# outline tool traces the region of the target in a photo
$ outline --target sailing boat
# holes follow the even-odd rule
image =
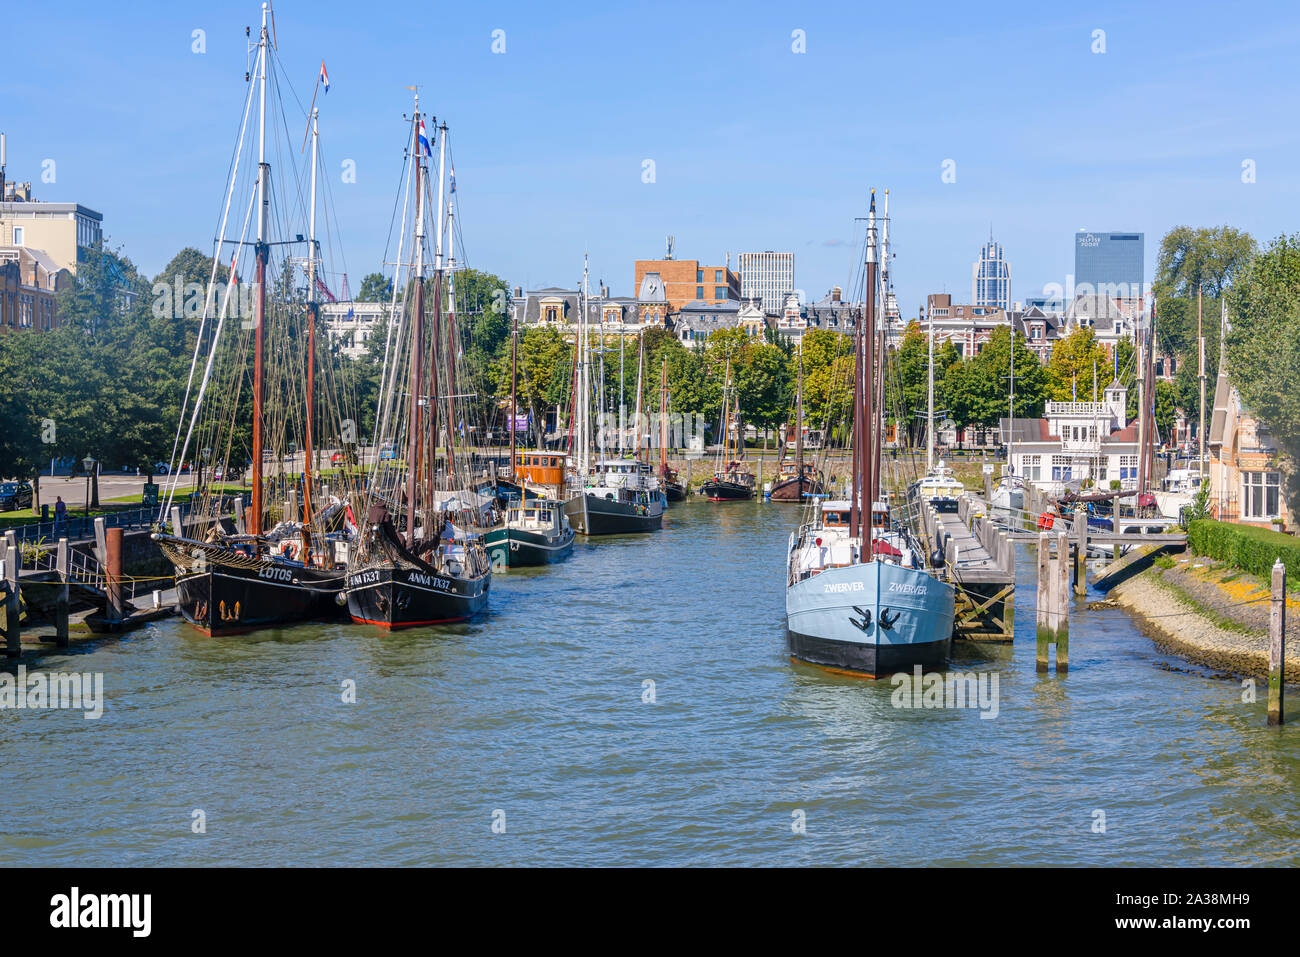
[[[817,496],[825,493],[824,477],[812,463],[804,463],[803,378],[802,355],[800,350],[798,369],[795,433],[795,457],[793,468],[786,463],[783,446],[780,469],[768,495],[771,501],[801,501],[807,496]]]
[[[297,310],[283,309],[268,314],[266,291],[267,267],[271,246],[295,244],[272,242],[268,218],[271,205],[269,165],[266,160],[267,90],[273,47],[268,40],[268,8],[264,4],[255,71],[258,106],[258,158],[256,192],[256,244],[224,239],[228,217],[223,216],[217,255],[226,241],[237,243],[228,286],[217,317],[209,313],[215,302],[217,256],[215,260],[199,333],[200,345],[210,328],[210,350],[190,416],[189,429],[173,463],[186,460],[192,441],[207,447],[198,455],[229,475],[231,455],[243,456],[234,422],[218,422],[245,371],[243,361],[230,362],[227,392],[208,402],[216,411],[203,418],[217,357],[243,356],[250,343],[231,344],[223,340],[237,278],[235,268],[241,250],[251,244],[255,251],[255,311],[250,335],[253,360],[251,460],[251,507],[236,514],[233,531],[219,513],[226,505],[206,493],[199,509],[213,520],[202,540],[158,532],[151,536],[175,569],[179,610],[186,620],[208,635],[228,635],[305,620],[335,618],[353,528],[349,503],[339,497],[325,498],[313,482],[316,402],[316,332],[319,250],[316,235],[316,177],[318,166],[318,111],[313,107],[309,119],[312,142],[310,231],[306,261],[308,288],[306,346],[300,369],[296,350],[284,349],[267,356],[268,326],[286,346],[301,337],[301,330],[283,325]],[[284,443],[287,423],[301,414],[284,408],[305,383],[305,427],[301,484],[281,472],[274,486],[289,496],[284,505],[270,506],[264,499],[270,489],[263,468],[274,452],[265,442],[270,424],[272,441]],[[226,202],[227,215],[235,192],[254,87],[250,85]],[[172,480],[160,509],[160,521],[172,504],[179,478],[171,467]],[[275,364],[277,392],[268,404],[267,363]],[[265,528],[273,507],[280,511],[280,520]],[[197,347],[189,381],[194,382],[200,352]],[[279,408],[279,417],[270,422],[273,405]],[[244,219],[245,233],[252,209]]]
[[[787,558],[787,643],[791,658],[847,674],[876,677],[915,666],[934,667],[943,664],[949,654],[954,618],[954,587],[923,567],[923,549],[904,526],[891,527],[888,510],[877,498],[879,464],[873,453],[880,440],[873,379],[878,375],[875,327],[877,264],[874,190],[868,220],[866,263],[866,308],[855,337],[853,481],[849,500],[812,502],[812,520],[790,536]]]
[[[700,492],[712,502],[747,500],[753,497],[755,486],[755,476],[745,468],[744,461],[743,429],[741,425],[738,392],[735,399],[734,414],[729,406],[730,380],[730,359],[728,359],[724,381],[720,425],[723,441],[720,447],[714,477],[702,485]],[[733,448],[733,435],[736,443]]]
[[[414,308],[406,343],[406,371],[397,362],[391,375],[384,369],[379,434],[388,434],[385,425],[400,402],[400,371],[408,372],[404,428],[407,440],[405,461],[390,473],[378,460],[371,475],[365,524],[347,574],[346,600],[351,620],[391,629],[466,620],[485,610],[491,581],[491,565],[481,539],[466,532],[470,510],[457,479],[454,355],[447,344],[455,341],[455,329],[441,329],[443,272],[443,196],[447,124],[434,130],[440,141],[433,291],[433,324],[426,344],[425,315],[425,157],[431,152],[416,94],[408,149],[415,183],[414,262],[411,281]],[[450,486],[441,496],[436,486],[438,439],[443,426],[448,439],[445,475]]]
[[[563,479],[563,457],[540,451],[525,454],[528,466],[524,473],[529,480],[552,478],[557,486],[553,497],[530,499],[527,484],[518,484],[519,498],[508,505],[503,523],[484,534],[484,546],[495,568],[503,568],[544,565],[562,561],[572,554],[575,535],[559,497]],[[517,419],[517,321],[512,329],[511,364],[510,473],[517,484],[521,477],[515,443],[515,427]],[[534,474],[548,466],[554,470],[550,475]]]
[[[934,346],[933,315],[928,317],[927,415],[926,427],[927,445],[927,470],[925,475],[908,487],[908,497],[915,504],[928,504],[940,512],[957,512],[958,500],[965,487],[955,477],[952,469],[946,466],[942,460],[935,462],[934,356]]]
[[[632,455],[606,456],[608,429],[601,428],[594,444],[599,445],[599,460],[592,460],[590,400],[592,390],[591,373],[591,347],[587,331],[588,269],[584,258],[584,275],[575,352],[576,356],[573,396],[573,417],[577,430],[572,448],[576,457],[574,474],[575,494],[565,502],[563,510],[578,533],[588,536],[651,532],[662,528],[664,500],[655,478],[638,458]]]
[[[684,501],[686,496],[685,486],[680,482],[677,471],[667,464],[667,449],[669,441],[668,421],[667,359],[665,356],[661,369],[660,398],[660,424],[659,447],[660,454],[659,477],[666,501],[670,503]]]

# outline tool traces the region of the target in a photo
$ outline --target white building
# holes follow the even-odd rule
[[[390,306],[388,302],[337,301],[319,304],[319,314],[332,339],[341,342],[342,351],[351,358],[358,358],[366,353],[370,337],[383,326],[382,320],[388,313]]]
[[[1010,464],[1015,474],[1053,493],[1080,487],[1088,479],[1100,490],[1110,489],[1113,481],[1126,490],[1136,489],[1139,455],[1136,423],[1128,424],[1126,418],[1127,388],[1114,381],[1104,390],[1102,402],[1048,402],[1042,419],[1001,419],[1002,443],[1011,442]]]
[[[775,315],[783,308],[786,295],[794,290],[794,253],[766,251],[740,254],[741,299],[761,299],[762,307],[767,314]]]

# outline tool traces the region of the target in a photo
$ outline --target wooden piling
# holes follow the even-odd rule
[[[1058,565],[1057,583],[1055,592],[1056,608],[1056,670],[1059,675],[1068,672],[1069,642],[1069,601],[1070,603],[1068,535],[1063,528],[1058,534],[1057,543]]]
[[[122,528],[112,528],[107,530],[106,541],[106,583],[107,603],[106,612],[111,621],[121,621],[125,616],[125,597],[123,591],[122,552],[123,532]]]
[[[1284,721],[1284,677],[1286,610],[1286,567],[1277,559],[1272,568],[1271,584],[1268,695],[1268,726],[1280,726]]]
[[[1088,527],[1086,514],[1081,516],[1078,508],[1076,508],[1075,515],[1076,537],[1074,594],[1082,597],[1086,595],[1087,587],[1086,574],[1087,576],[1086,564],[1088,544]]]
[[[173,535],[177,537],[183,537],[183,529],[179,506],[172,506],[170,514],[170,518],[172,527]]]
[[[4,576],[7,587],[4,604],[5,618],[4,630],[6,655],[11,658],[18,658],[21,652],[20,609],[20,575],[21,569],[19,548],[10,544],[5,551],[5,561]]]
[[[1051,555],[1051,539],[1047,532],[1039,532],[1038,548],[1037,624],[1036,671],[1042,674],[1048,672],[1049,645],[1056,644],[1056,670],[1060,675],[1068,672],[1070,568],[1069,540],[1066,531],[1060,530],[1056,537],[1056,556]]]
[[[70,552],[67,538],[60,538],[57,545],[56,558],[56,568],[59,584],[56,595],[55,610],[55,643],[57,648],[67,648],[69,643],[70,585]]]
[[[1051,589],[1053,578],[1051,573],[1050,538],[1046,532],[1040,532],[1037,545],[1038,571],[1036,597],[1037,626],[1036,673],[1046,673],[1048,669],[1049,646],[1054,637],[1050,626],[1050,610],[1052,606]]]

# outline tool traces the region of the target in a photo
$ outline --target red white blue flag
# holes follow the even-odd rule
[[[426,156],[431,156],[431,146],[430,142],[426,136],[425,126],[422,117],[419,122],[418,135],[418,139],[420,146],[424,149]]]
[[[326,68],[324,61],[322,60],[320,71],[319,82],[327,94],[330,87],[330,84]]]

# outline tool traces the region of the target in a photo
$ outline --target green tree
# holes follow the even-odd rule
[[[1089,327],[1081,327],[1055,343],[1046,368],[1046,398],[1057,401],[1096,401],[1110,380],[1111,358],[1107,351],[1096,339],[1094,331]],[[1094,374],[1097,382],[1094,392]]]
[[[1300,234],[1279,236],[1237,276],[1228,294],[1231,328],[1226,341],[1228,369],[1245,405],[1263,420],[1292,462],[1288,473],[1288,498],[1293,509],[1300,507],[1300,485],[1294,465],[1300,458],[1300,391],[1295,387],[1300,380]]]
[[[392,292],[390,280],[381,272],[374,272],[363,277],[361,287],[354,299],[359,302],[382,302],[391,300]]]
[[[1195,301],[1199,286],[1205,296],[1217,299],[1238,273],[1245,269],[1256,253],[1256,242],[1248,233],[1226,226],[1203,228],[1178,226],[1168,231],[1162,239],[1157,261],[1156,282],[1158,293]]]

